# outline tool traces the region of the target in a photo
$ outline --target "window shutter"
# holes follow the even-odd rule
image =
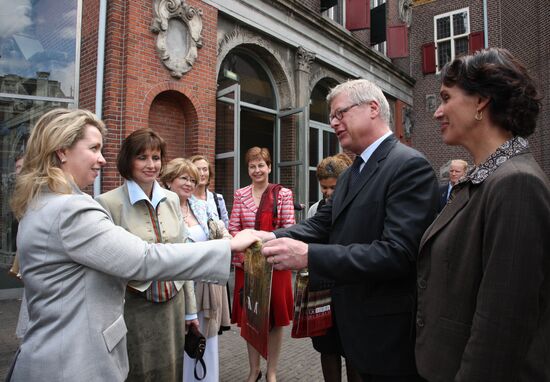
[[[484,37],[483,32],[474,32],[469,35],[469,54],[471,54],[479,50],[483,49],[484,45]]]
[[[346,0],[346,29],[351,31],[362,30],[370,28],[370,0]]]
[[[386,41],[387,38],[386,33],[386,3],[384,3],[370,10],[370,16],[371,14],[370,37],[371,35],[370,42],[371,46]]]
[[[396,26],[392,26],[388,27],[387,32],[387,56],[390,58],[397,58],[406,57],[409,55],[408,50],[408,29],[406,25],[400,25]]]
[[[433,42],[422,45],[422,68],[423,74],[430,74],[436,72],[435,51],[435,43]]]

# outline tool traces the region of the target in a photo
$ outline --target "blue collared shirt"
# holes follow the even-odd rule
[[[156,210],[159,203],[166,199],[166,194],[164,190],[156,180],[153,185],[152,196],[152,200],[145,194],[143,190],[135,181],[131,180],[127,180],[127,185],[129,196],[130,201],[133,206],[136,203],[141,200],[144,200],[150,203],[152,207]]]
[[[390,130],[366,148],[361,154],[363,161],[359,169],[359,172],[361,172],[363,168],[374,152],[385,139],[389,136],[393,134]]]

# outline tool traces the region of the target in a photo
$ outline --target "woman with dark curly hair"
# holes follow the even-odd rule
[[[429,381],[550,381],[550,234],[550,182],[530,153],[526,137],[533,133],[541,105],[535,84],[525,68],[506,50],[493,48],[455,59],[441,73],[441,103],[434,115],[440,124],[445,144],[463,146],[471,155],[475,165],[452,189],[450,201],[425,233],[419,249],[417,282],[418,288],[416,359],[419,373]]]

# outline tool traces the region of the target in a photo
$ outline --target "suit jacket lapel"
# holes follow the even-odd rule
[[[448,203],[434,221],[428,228],[422,237],[419,249],[419,253],[425,244],[436,234],[452,220],[456,214],[466,206],[470,198],[470,191],[471,183],[469,183],[458,191],[452,200],[448,202]]]
[[[378,170],[381,161],[385,159],[398,140],[393,135],[388,136],[373,153],[364,166],[357,180],[352,188],[348,189],[349,184],[350,168],[348,168],[338,181],[338,185],[342,185],[342,192],[337,194],[335,199],[333,201],[333,210],[334,208],[333,220],[335,220],[338,216],[357,195],[369,181]]]

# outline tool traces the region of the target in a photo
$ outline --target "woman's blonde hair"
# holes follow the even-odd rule
[[[210,162],[206,156],[202,155],[198,154],[200,155],[194,155],[189,158],[189,160],[193,163],[197,162],[198,161],[203,160],[208,163],[209,177],[206,185],[207,189],[210,184],[211,179],[215,176],[214,169],[213,165]]]
[[[27,145],[23,167],[17,178],[14,194],[11,203],[12,209],[18,220],[22,217],[31,203],[40,193],[45,185],[53,192],[61,194],[68,194],[72,193],[71,181],[60,168],[61,162],[57,155],[56,150],[72,148],[78,141],[84,137],[86,126],[90,125],[96,127],[104,137],[106,130],[104,123],[100,120],[90,111],[79,109],[74,110],[59,108],[48,112],[40,118],[31,132]]]
[[[197,185],[200,179],[199,172],[195,164],[191,161],[187,159],[183,158],[175,158],[169,162],[166,166],[164,171],[160,179],[164,187],[169,188],[167,183],[171,183],[176,178],[185,173],[189,174],[195,181]]]

